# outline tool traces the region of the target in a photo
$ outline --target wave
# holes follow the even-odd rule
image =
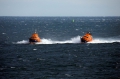
[[[89,43],[111,43],[116,42],[120,42],[120,40],[116,38],[117,39],[109,38],[95,38],[95,40],[94,38],[92,42]]]
[[[58,44],[71,43],[80,43],[80,36],[77,36],[72,38],[69,40],[61,41],[53,40],[44,38],[40,39],[42,40],[42,42],[38,42],[35,44],[56,44],[60,43]],[[21,40],[23,41],[13,42],[13,44],[28,44],[30,42],[27,40]]]
[[[39,43],[35,43],[37,44],[56,44],[60,43],[58,44],[71,43],[79,43],[80,41],[80,36],[76,36],[78,37],[74,37],[69,40],[62,41],[58,41],[49,39],[44,39],[46,38],[40,39],[43,41]]]
[[[40,39],[42,40],[42,42],[38,42],[35,44],[59,44],[72,43],[80,43],[80,36],[75,36],[77,37],[74,37],[69,40],[60,41],[54,40],[44,38]],[[114,38],[116,39],[110,38],[93,38],[93,41],[88,43],[107,43],[120,42],[120,39]],[[23,41],[19,41],[15,43],[14,41],[14,44],[29,44],[29,41],[27,40],[21,40]]]
[[[13,44],[29,44],[29,41],[27,40],[21,40],[23,41],[13,42]]]

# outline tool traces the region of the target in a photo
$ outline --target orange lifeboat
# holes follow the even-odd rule
[[[37,32],[33,33],[31,37],[29,38],[29,42],[32,43],[41,42],[41,40],[37,33],[35,33]]]
[[[92,36],[90,32],[88,32],[83,36],[81,38],[81,43],[91,42],[93,40]]]

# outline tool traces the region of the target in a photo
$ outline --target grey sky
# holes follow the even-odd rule
[[[120,0],[0,0],[0,16],[120,16]]]

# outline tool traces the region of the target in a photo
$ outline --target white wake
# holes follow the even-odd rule
[[[94,38],[92,42],[89,43],[111,43],[116,42],[120,42],[120,39],[107,38]]]
[[[76,36],[76,37],[71,38],[68,40],[61,41],[57,40],[53,40],[44,38],[41,39],[42,42],[38,42],[35,44],[59,44],[72,43],[81,43],[80,40],[80,36]],[[93,41],[88,43],[107,43],[120,42],[120,39],[115,38],[117,39],[109,38],[93,38]],[[27,40],[21,40],[23,41],[14,42],[14,44],[29,44],[29,41]]]

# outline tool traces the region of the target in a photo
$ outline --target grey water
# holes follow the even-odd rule
[[[119,79],[120,77],[120,51],[119,53],[120,47],[120,17],[0,17],[0,54],[0,79]],[[31,35],[31,34],[35,32],[35,28],[36,29],[42,41],[41,43],[35,44],[33,45],[29,44],[28,40]],[[87,32],[91,32],[93,37],[93,41],[89,43],[80,43],[80,37],[84,35]]]

